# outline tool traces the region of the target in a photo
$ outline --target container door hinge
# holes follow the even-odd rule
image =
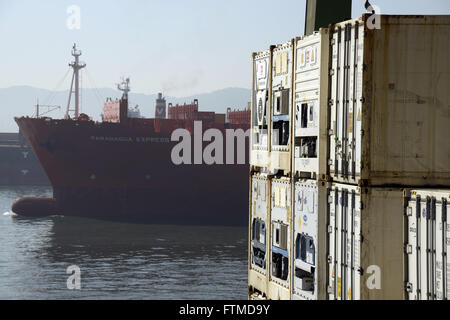
[[[328,233],[332,233],[333,229],[334,228],[330,225],[328,225],[327,230]]]
[[[334,69],[330,69],[329,72],[329,76],[334,76],[335,72]]]
[[[411,293],[413,290],[413,285],[411,283],[407,282],[405,284],[405,290],[406,292]]]
[[[333,99],[329,99],[328,104],[330,107],[334,105],[334,100]]]
[[[405,246],[405,253],[408,254],[412,254],[412,245],[408,245],[410,244],[406,245]]]
[[[407,207],[406,210],[406,215],[408,216],[412,216],[413,215],[412,210],[412,208],[411,207]]]

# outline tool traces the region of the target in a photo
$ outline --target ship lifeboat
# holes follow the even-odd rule
[[[43,198],[31,197],[25,197],[17,200],[13,203],[11,211],[20,216],[31,217],[41,217],[54,215],[58,215],[57,201],[53,198],[47,197]]]

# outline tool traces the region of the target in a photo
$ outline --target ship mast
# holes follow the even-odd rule
[[[128,99],[128,93],[131,90],[129,84],[130,83],[130,79],[128,78],[124,79],[121,80],[123,81],[119,84],[117,84],[117,89],[123,92],[122,100],[123,99],[129,100]]]
[[[75,119],[79,118],[79,71],[87,65],[83,62],[79,62],[79,58],[82,54],[81,51],[76,49],[76,44],[74,44],[72,50],[72,56],[76,59],[68,65],[73,68],[73,73],[70,90],[66,114],[65,118],[69,118],[69,112],[74,111]],[[73,93],[75,97],[75,108],[74,110],[70,110],[71,97]],[[74,82],[75,84],[75,90],[73,91]]]

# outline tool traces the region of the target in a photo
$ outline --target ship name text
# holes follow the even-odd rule
[[[145,143],[149,142],[154,143],[168,143],[170,142],[169,138],[163,137],[119,137],[97,136],[91,136],[90,139],[94,141],[118,142],[130,142]]]

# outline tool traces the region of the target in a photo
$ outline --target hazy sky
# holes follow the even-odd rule
[[[135,0],[109,1],[56,0],[50,1],[0,0],[0,87],[19,85],[28,85],[41,88],[54,89],[68,69],[67,63],[71,60],[70,51],[73,42],[77,43],[83,52],[82,58],[88,65],[88,74],[84,76],[83,87],[113,87],[122,76],[130,76],[133,92],[154,93],[162,90],[166,95],[183,96],[230,87],[250,87],[251,75],[250,52],[266,49],[271,44],[283,43],[295,36],[303,35],[305,0],[228,0],[224,1],[208,0]],[[450,0],[371,0],[372,4],[379,6],[383,14],[450,14]],[[81,28],[73,30],[67,28],[67,9],[71,4],[80,7]],[[353,17],[360,16],[364,9],[364,0],[353,0]],[[59,89],[67,89],[71,80],[67,78]]]

